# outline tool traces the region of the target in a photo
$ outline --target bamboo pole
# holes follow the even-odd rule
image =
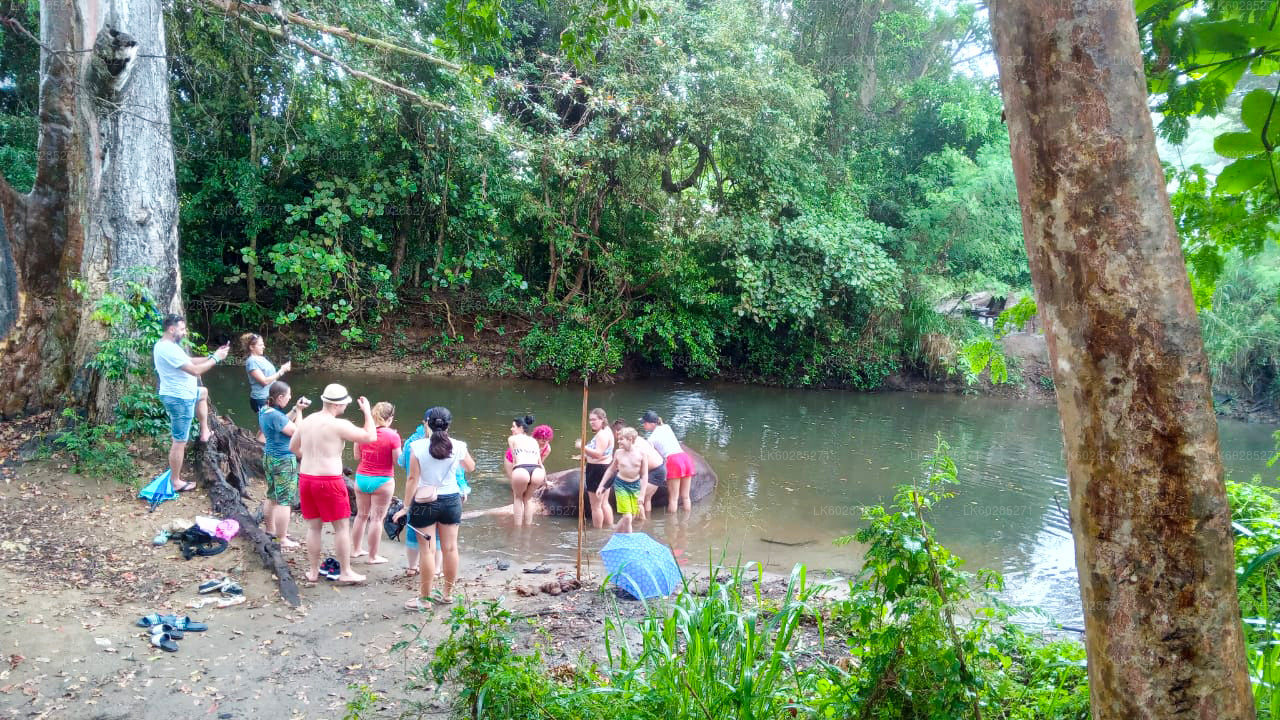
[[[576,578],[580,583],[582,579],[582,547],[584,534],[585,474],[585,448],[587,444],[588,385],[588,373],[584,372],[583,379],[583,397],[581,421],[581,438],[578,510],[578,537]]]

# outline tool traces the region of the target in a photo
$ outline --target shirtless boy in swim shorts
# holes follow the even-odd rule
[[[364,428],[359,428],[341,417],[352,400],[343,385],[329,384],[322,395],[323,409],[307,417],[298,423],[290,442],[290,450],[301,457],[298,476],[302,516],[308,523],[307,552],[309,565],[305,578],[312,583],[318,581],[321,550],[321,536],[324,523],[329,522],[334,530],[336,555],[340,565],[339,583],[348,584],[363,582],[365,577],[350,570],[351,553],[350,508],[348,493],[342,475],[342,458],[346,442],[374,443],[377,439],[376,426],[367,398],[359,397],[357,403],[364,415]]]
[[[614,486],[615,498],[619,518],[614,528],[615,533],[633,533],[632,518],[639,513],[641,500],[646,490],[649,462],[646,451],[636,445],[637,434],[634,428],[625,428],[618,433],[617,446],[613,461],[606,471],[596,494],[603,499],[607,497],[608,486],[616,475]]]

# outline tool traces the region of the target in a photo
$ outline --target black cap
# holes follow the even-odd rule
[[[654,410],[652,409],[645,411],[641,418],[641,423],[652,423],[656,424],[660,422],[660,418]]]

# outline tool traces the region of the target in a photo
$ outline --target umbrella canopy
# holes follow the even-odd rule
[[[604,564],[614,583],[637,598],[647,598],[669,594],[682,583],[682,574],[669,548],[643,532],[614,534],[600,552]]]
[[[139,497],[150,502],[150,511],[154,511],[158,505],[177,496],[171,481],[171,470],[165,470],[139,492]]]

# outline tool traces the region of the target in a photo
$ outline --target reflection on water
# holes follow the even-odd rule
[[[660,508],[643,530],[670,544],[687,564],[706,566],[709,558],[763,562],[770,571],[787,572],[795,562],[848,574],[860,566],[856,546],[834,547],[831,540],[857,531],[863,506],[891,502],[894,487],[917,478],[940,433],[960,470],[954,498],[941,505],[933,518],[939,540],[966,561],[966,569],[993,568],[1004,574],[1010,601],[1040,606],[1064,619],[1078,616],[1079,598],[1070,530],[1058,503],[1066,507],[1066,482],[1058,418],[1054,406],[961,396],[790,390],[711,383],[648,381],[593,388],[589,403],[636,426],[643,410],[655,408],[688,445],[704,455],[720,477],[719,489],[688,516],[674,521]],[[325,383],[342,381],[354,395],[393,402],[399,410],[394,426],[406,437],[429,405],[446,405],[455,416],[453,435],[467,441],[478,467],[470,479],[474,491],[465,510],[506,505],[511,499],[500,469],[511,418],[530,412],[556,430],[548,471],[577,466],[570,458],[581,421],[581,389],[529,381],[493,379],[388,378],[336,373],[295,372],[289,376],[295,394],[317,399]],[[533,528],[512,529],[508,519],[486,517],[465,523],[461,541],[469,552],[512,555],[522,559],[572,559],[576,553],[576,519],[543,517]],[[1221,421],[1223,455],[1228,475],[1241,479],[1266,472],[1273,445],[1270,426]],[[244,370],[227,366],[206,375],[216,405],[242,425],[257,426],[249,411]],[[598,552],[609,536],[588,526],[583,559],[598,565]],[[347,417],[359,420],[354,405]]]

